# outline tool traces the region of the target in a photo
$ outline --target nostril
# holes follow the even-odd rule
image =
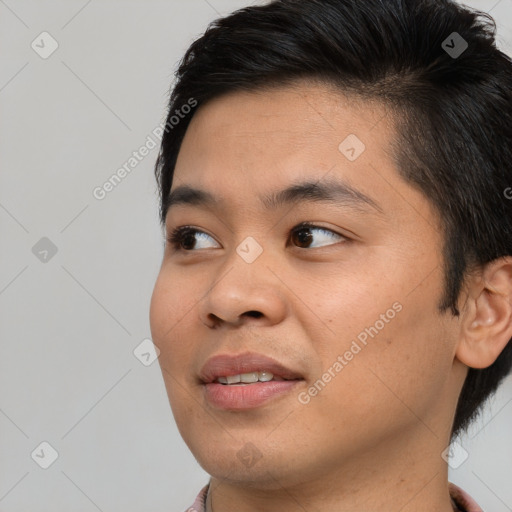
[[[258,311],[249,311],[245,313],[245,315],[256,318],[258,318],[262,316],[262,313]]]

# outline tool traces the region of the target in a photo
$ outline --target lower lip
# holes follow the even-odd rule
[[[286,380],[280,381],[259,382],[245,385],[224,385],[216,382],[205,384],[206,397],[209,402],[216,407],[221,409],[240,410],[255,408],[276,397],[287,393],[298,384],[302,380]]]

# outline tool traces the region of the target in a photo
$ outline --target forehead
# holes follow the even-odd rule
[[[325,161],[334,155],[339,158],[339,144],[351,134],[361,142],[374,147],[377,141],[383,148],[388,146],[394,133],[394,128],[389,112],[382,104],[347,95],[331,86],[299,83],[290,86],[269,88],[250,92],[244,91],[233,92],[210,101],[195,114],[188,128],[186,136],[198,155],[198,148],[220,158],[219,149],[227,157],[242,160],[248,165],[253,157],[267,161],[279,157],[274,162],[279,163],[285,158],[298,159],[314,152],[316,159],[323,152]],[[375,129],[380,123],[381,129]]]
[[[391,152],[391,145],[396,132],[392,115],[384,105],[347,95],[327,85],[299,83],[291,86],[249,92],[245,91],[234,92],[215,99],[200,108],[191,121],[182,144],[176,165],[172,190],[184,185],[201,189],[227,201],[234,209],[250,207],[264,209],[262,198],[299,182],[315,183],[341,181],[353,190],[389,210],[411,209],[400,197],[412,195],[417,208],[429,207],[421,204],[425,199],[401,178]]]

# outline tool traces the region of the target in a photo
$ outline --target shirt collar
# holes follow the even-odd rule
[[[449,490],[452,501],[452,504],[454,512],[483,512],[481,508],[473,499],[469,494],[455,484],[449,482]],[[201,490],[197,496],[192,506],[187,509],[186,512],[206,512],[206,501],[209,485],[207,483]]]

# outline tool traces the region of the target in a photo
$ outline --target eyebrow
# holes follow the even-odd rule
[[[336,206],[346,206],[367,212],[368,207],[382,214],[383,210],[377,202],[362,192],[343,181],[331,179],[318,182],[306,181],[293,184],[285,189],[262,196],[260,194],[259,199],[267,210],[273,210],[283,206],[306,202],[332,204]],[[214,208],[218,207],[223,203],[222,199],[207,191],[196,188],[189,185],[179,185],[167,196],[165,214],[172,208],[179,205]]]

